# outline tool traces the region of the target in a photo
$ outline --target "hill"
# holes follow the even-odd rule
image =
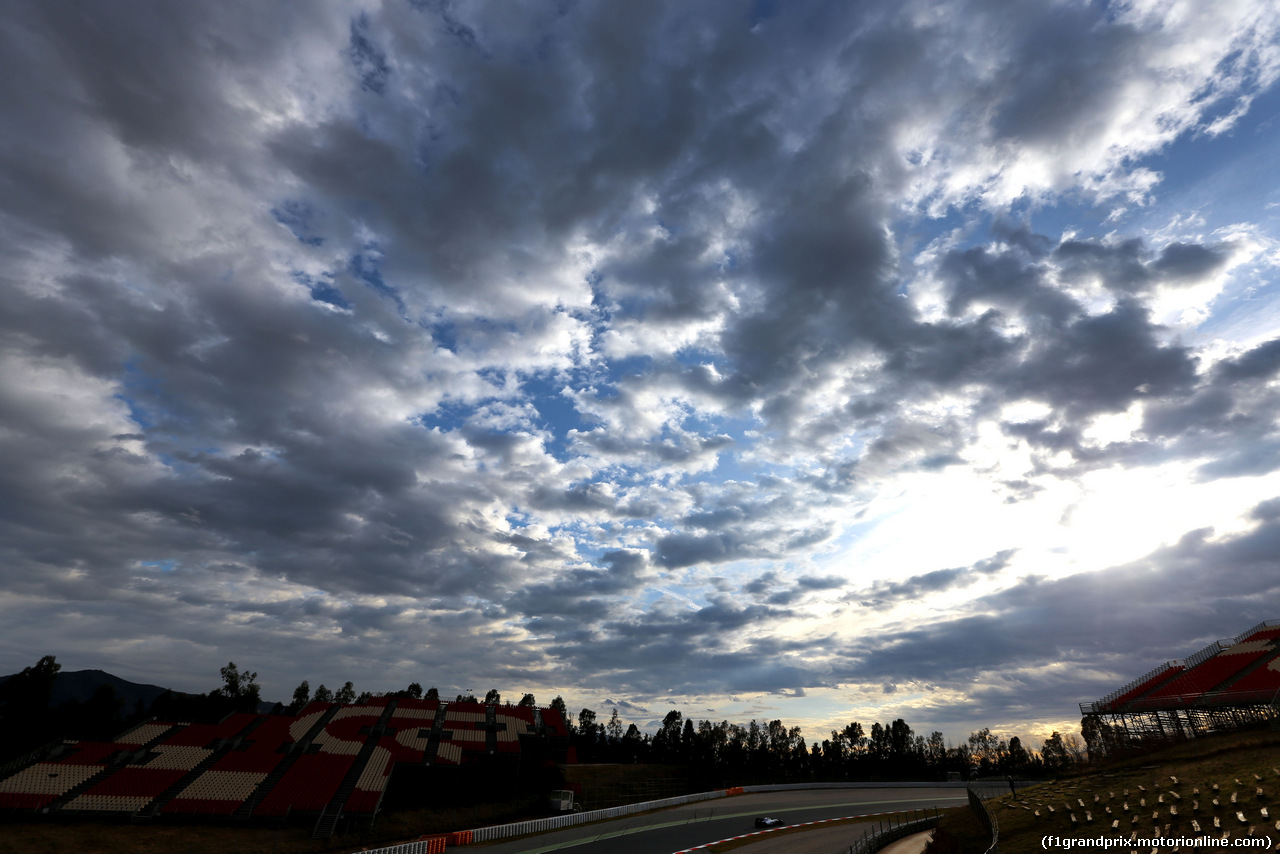
[[[102,685],[111,685],[117,698],[123,701],[123,708],[132,711],[140,700],[145,708],[149,708],[155,699],[170,689],[147,683],[136,683],[99,669],[75,671],[61,671],[56,675],[50,698],[50,707],[55,708],[69,702],[86,703]],[[269,713],[276,703],[264,701],[259,704],[259,713]],[[17,674],[0,676],[1,685]],[[172,692],[180,695],[186,692]]]
[[[1206,737],[1074,774],[986,802],[998,823],[1001,850],[1040,851],[1042,836],[1090,840],[1102,836],[1128,839],[1135,830],[1139,837],[1163,836],[1190,837],[1211,834],[1220,839],[1225,832],[1235,839],[1253,832],[1276,839],[1280,788],[1280,731],[1258,730]],[[985,852],[990,838],[967,811],[943,819],[942,828],[959,841],[963,852]]]

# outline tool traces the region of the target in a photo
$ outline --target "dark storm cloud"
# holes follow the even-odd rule
[[[1145,289],[1162,278],[1201,280],[1219,270],[1226,261],[1220,249],[1190,244],[1172,244],[1151,261],[1142,241],[1134,239],[1118,246],[1075,240],[1063,242],[1047,253],[1043,237],[1033,252],[1016,245],[999,252],[981,246],[947,254],[938,268],[948,286],[948,308],[954,316],[978,301],[1018,318],[1029,327],[1027,337],[999,336],[997,316],[989,309],[977,322],[986,324],[992,356],[981,372],[1006,399],[1030,399],[1048,403],[1072,424],[1097,413],[1122,411],[1137,399],[1177,397],[1195,387],[1197,361],[1189,348],[1162,341],[1162,329],[1151,321],[1148,308],[1126,294]],[[1089,315],[1075,299],[1050,285],[1047,277],[1051,270],[1069,278],[1096,275],[1121,296],[1110,310]],[[931,360],[948,367],[957,378],[972,380],[957,367],[965,359],[948,346]],[[951,376],[934,374],[945,383]]]
[[[847,584],[847,580],[839,576],[822,576],[802,575],[792,580],[780,577],[778,573],[770,571],[757,576],[742,587],[742,592],[762,598],[766,604],[784,606],[793,604],[803,599],[809,594],[837,590]]]
[[[594,620],[607,619],[612,611],[604,597],[634,594],[654,579],[646,571],[648,566],[646,553],[617,551],[607,553],[601,559],[607,569],[578,569],[560,574],[553,583],[528,583],[505,604],[514,615],[528,615],[537,621],[537,632],[549,631],[554,624],[562,630],[569,629],[587,619]]]
[[[1018,396],[1044,400],[1073,419],[1097,413],[1123,411],[1133,401],[1143,396],[1164,397],[1190,389],[1195,379],[1195,359],[1186,347],[1162,344],[1145,307],[1124,299],[1106,314],[1084,317],[1071,324],[1060,337],[1037,341],[1031,348],[1026,360],[1012,371],[1013,390]]]
[[[917,600],[947,590],[971,585],[985,575],[994,575],[1009,565],[1009,561],[1016,550],[1006,550],[967,567],[960,567],[937,570],[912,577],[900,582],[878,582],[866,591],[859,591],[844,597],[844,601],[856,602],[862,606],[879,608],[902,601]]]
[[[1015,251],[993,252],[985,247],[974,247],[949,253],[940,266],[940,272],[947,278],[950,288],[948,311],[953,316],[964,313],[976,300],[1035,317],[1058,328],[1080,312],[1080,306],[1067,295],[1049,285],[1044,279],[1045,268],[1036,260]]]
[[[1062,275],[1069,281],[1077,281],[1096,276],[1104,286],[1118,293],[1138,293],[1148,290],[1158,284],[1184,285],[1199,282],[1221,270],[1228,261],[1226,247],[1175,242],[1168,245],[1153,257],[1141,239],[1133,238],[1116,245],[1108,245],[1075,240],[1065,241],[1054,250],[1054,260],[1060,264]]]

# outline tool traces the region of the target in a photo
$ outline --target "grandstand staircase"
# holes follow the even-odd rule
[[[1257,661],[1253,662],[1235,674],[1229,677],[1214,689],[1216,691],[1226,691],[1234,684],[1255,671],[1263,668],[1273,663],[1276,659],[1273,653],[1261,656]]]
[[[166,789],[148,804],[132,815],[131,822],[141,823],[157,816],[165,805],[171,801],[221,758],[239,747],[250,734],[268,719],[264,716],[257,716],[231,738],[220,739],[210,754],[181,778]]]
[[[41,813],[56,812],[115,773],[119,768],[123,767],[139,756],[144,755],[179,728],[171,726],[164,731],[144,744],[136,750],[122,750],[112,755],[107,765],[100,771],[67,791],[41,809]]]
[[[292,745],[288,753],[263,781],[255,788],[253,792],[233,813],[234,818],[247,820],[258,806],[304,752],[308,749],[314,739],[343,706],[335,704],[330,706],[300,740]]]
[[[433,765],[444,733],[444,726],[448,704],[444,702],[439,702],[428,739],[423,751],[423,766]]]
[[[491,755],[495,755],[497,747],[497,732],[501,729],[505,729],[505,725],[498,725],[496,717],[496,706],[488,704],[485,707],[486,721],[485,729],[486,731],[485,740],[487,752]]]
[[[377,722],[371,728],[355,760],[343,779],[335,794],[322,813],[313,831],[313,839],[329,838],[333,835],[346,803],[365,769],[379,741],[387,731],[387,725],[397,705],[397,699],[390,699]]]

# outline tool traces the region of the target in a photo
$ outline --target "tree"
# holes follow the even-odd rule
[[[486,704],[497,704],[501,703],[501,697],[500,692],[496,689],[490,689],[486,694],[483,702]]]
[[[434,685],[425,692],[423,699],[430,700],[439,701],[439,691]]]
[[[423,690],[421,684],[415,681],[410,683],[405,692],[408,698],[413,699],[421,699],[423,695]]]
[[[310,688],[308,680],[303,680],[295,689],[293,693],[292,700],[288,708],[289,714],[297,714],[301,709],[305,707],[310,700]]]
[[[676,710],[671,710],[666,715],[659,730],[653,738],[653,746],[657,754],[657,759],[662,762],[674,762],[679,761],[681,748],[682,714]]]
[[[940,767],[945,763],[946,757],[946,748],[943,734],[939,731],[932,731],[926,741],[925,750],[925,761],[932,766]]]
[[[973,733],[969,736],[968,743],[973,757],[978,760],[983,773],[991,773],[996,767],[1000,757],[998,737],[992,734],[988,727]]]
[[[1084,739],[1089,759],[1095,762],[1099,760],[1114,748],[1114,738],[1111,726],[1094,715],[1086,715],[1081,722],[1081,733]]]
[[[520,707],[529,707],[531,708],[536,706],[536,701],[534,695],[531,693],[525,693],[516,705]]]
[[[47,655],[0,683],[0,745],[0,762],[6,761],[59,737],[71,736],[81,739],[109,739],[125,725],[126,720],[122,713],[123,704],[110,684],[100,685],[85,703],[70,700],[55,709],[51,708],[52,693],[61,668],[53,655]]]
[[[1086,756],[1086,750],[1080,738],[1074,733],[1069,733],[1062,737],[1062,742],[1065,750],[1069,758],[1070,762],[1075,763],[1083,762]]]
[[[240,672],[233,661],[219,670],[224,683],[221,689],[211,693],[218,694],[230,701],[231,708],[238,711],[256,711],[260,701],[260,687],[256,681],[258,673],[250,671]]]
[[[315,691],[313,698],[314,702],[330,703],[334,701],[334,696],[332,691],[321,684]]]
[[[865,731],[860,723],[855,721],[850,723],[843,729],[842,733],[850,750],[854,752],[860,752],[866,740]]]
[[[583,739],[592,742],[595,738],[597,728],[596,721],[596,713],[592,710],[587,708],[583,708],[578,715],[578,732]]]
[[[624,754],[624,758],[629,755],[633,763],[639,761],[640,755],[645,746],[644,739],[635,723],[633,723],[628,726],[627,730],[622,739],[622,747]]]
[[[954,767],[958,767],[967,780],[971,770],[975,763],[975,759],[967,743],[962,743],[950,751],[950,758]]]
[[[1041,749],[1041,756],[1046,769],[1053,770],[1064,768],[1069,764],[1070,759],[1062,737],[1057,731],[1053,731],[1049,739],[1044,742]]]
[[[834,775],[838,778],[845,776],[847,772],[848,745],[844,732],[839,730],[831,730],[831,739],[823,741],[822,748],[823,758],[828,774]]]
[[[612,744],[618,744],[621,740],[623,733],[623,727],[616,707],[613,707],[610,719],[606,725],[606,731],[608,739]]]
[[[354,701],[356,696],[352,681],[348,681],[334,694],[334,700],[339,703],[346,704],[350,704]]]
[[[34,665],[26,668],[0,685],[0,716],[13,723],[37,719],[48,706],[53,686],[61,666],[53,655],[45,655]]]
[[[567,727],[572,735],[573,729],[573,722],[569,717],[566,704],[562,697],[558,695],[550,702],[550,708],[558,712],[561,717],[565,722]]]
[[[888,730],[889,753],[896,760],[901,761],[911,757],[914,741],[912,728],[900,717],[893,721]]]
[[[256,693],[258,689],[256,682],[257,672],[246,671],[241,674],[234,662],[229,662],[226,666],[220,669],[220,674],[224,681],[221,691],[224,696],[231,699],[239,699],[251,692]]]
[[[1009,740],[1008,747],[1008,762],[1009,770],[1015,773],[1026,767],[1029,761],[1029,757],[1026,750],[1023,748],[1019,737],[1014,736]]]
[[[885,728],[877,722],[872,724],[869,742],[869,753],[872,758],[879,760],[887,757],[889,750],[889,735]]]

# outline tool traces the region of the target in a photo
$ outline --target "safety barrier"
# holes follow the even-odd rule
[[[432,837],[410,842],[363,852],[363,854],[445,854],[446,848],[446,837]]]
[[[711,791],[585,812],[581,812],[517,823],[480,828],[472,831],[474,841],[479,842],[553,830],[596,821],[620,817],[650,810],[707,800],[726,797],[726,790]]]
[[[895,815],[891,815],[886,826],[883,819],[879,828],[864,832],[864,836],[848,847],[847,854],[875,854],[892,842],[920,832],[934,828],[938,825],[940,817],[935,807],[933,814],[928,816],[924,811],[914,811],[910,814],[917,818],[900,819]]]
[[[974,787],[969,787],[968,796],[970,807],[976,818],[981,822],[991,835],[991,845],[983,854],[998,854],[998,822],[995,815],[987,809],[983,798]]]
[[[818,782],[814,783],[752,785],[739,787],[741,792],[748,793],[819,789],[865,789],[904,788],[965,788],[967,784],[962,782]]]

